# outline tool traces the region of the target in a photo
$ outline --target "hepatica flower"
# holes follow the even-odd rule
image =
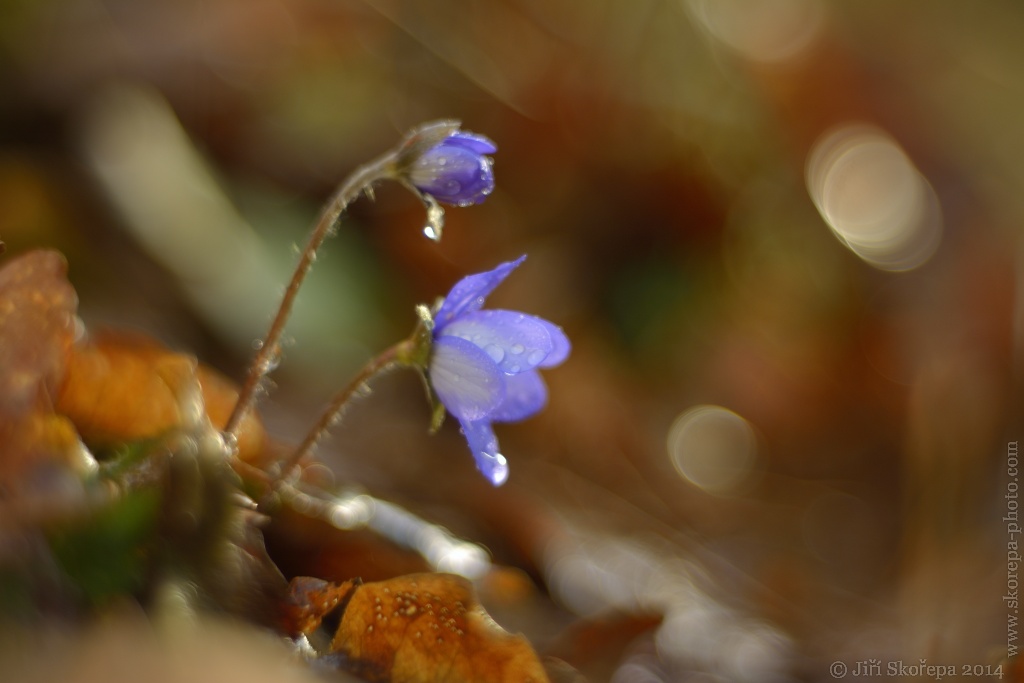
[[[414,188],[440,202],[458,206],[466,206],[482,202],[494,189],[493,161],[488,155],[497,151],[495,144],[484,136],[467,132],[458,131],[449,135],[440,142],[419,154],[406,170],[407,179]]]
[[[497,487],[509,477],[507,461],[500,451],[492,423],[520,421],[539,412],[547,402],[547,388],[538,370],[561,364],[569,354],[570,344],[561,328],[541,318],[513,311],[483,309],[485,298],[524,260],[526,256],[502,264],[493,270],[464,278],[453,287],[434,315],[433,340],[427,371],[430,385],[443,405],[460,423],[479,470]]]

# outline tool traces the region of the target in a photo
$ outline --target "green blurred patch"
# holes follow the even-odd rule
[[[698,261],[674,258],[666,255],[652,255],[647,258],[626,265],[610,280],[607,303],[610,318],[621,341],[637,361],[651,360],[659,366],[663,359],[678,352],[681,345],[693,343],[695,320],[704,318],[709,287],[707,270]]]
[[[153,553],[158,511],[160,506],[160,491],[154,488],[129,492],[114,502],[75,524],[51,533],[49,539],[51,552],[67,580],[86,602],[98,606],[119,595],[137,594],[144,587]]]

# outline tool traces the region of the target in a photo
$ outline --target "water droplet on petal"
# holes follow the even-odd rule
[[[519,372],[521,367],[517,364],[512,364],[508,369],[508,374],[515,374]]]
[[[522,345],[517,343],[513,345],[510,349],[511,353],[515,355],[518,355],[523,353],[526,348]]]
[[[500,453],[485,453],[482,454],[485,461],[482,468],[496,487],[502,484],[507,480],[509,474],[509,470],[506,458]]]
[[[528,354],[527,359],[528,365],[535,366],[541,362],[545,358],[547,354],[537,348]]]
[[[489,344],[484,349],[485,351],[495,363],[499,363],[505,358],[505,351],[500,347],[493,344]]]

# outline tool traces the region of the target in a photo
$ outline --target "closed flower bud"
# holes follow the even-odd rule
[[[405,170],[406,178],[413,187],[439,202],[459,206],[466,206],[482,202],[494,189],[493,161],[489,155],[494,153],[497,149],[492,141],[481,135],[457,131],[421,153],[411,161]]]

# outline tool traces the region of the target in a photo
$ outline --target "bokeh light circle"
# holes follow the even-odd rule
[[[700,405],[685,411],[675,419],[668,433],[667,442],[668,454],[673,467],[685,480],[706,491],[718,494],[733,492],[748,480],[753,471],[757,455],[757,441],[754,431],[746,420],[737,414],[723,407],[711,405]]]
[[[817,140],[808,156],[806,167],[807,189],[821,216],[839,240],[864,261],[877,268],[889,271],[907,271],[924,264],[935,252],[941,240],[941,217],[934,191],[897,142],[879,128],[861,124],[850,124],[828,131]]]
[[[748,59],[770,63],[787,61],[805,52],[820,32],[825,15],[823,4],[818,0],[687,0],[686,6],[695,23],[709,34]]]

